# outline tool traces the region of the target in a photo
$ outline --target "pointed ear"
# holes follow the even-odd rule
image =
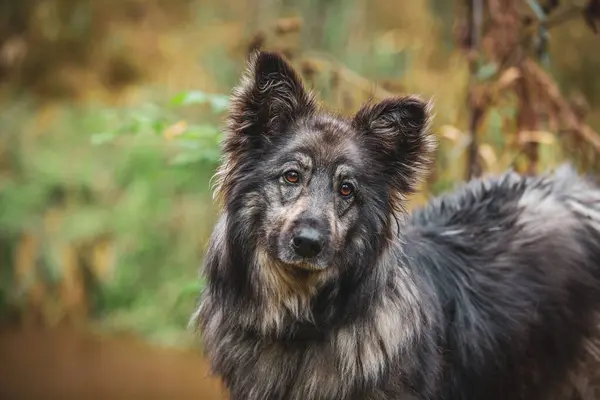
[[[358,111],[353,120],[354,127],[360,132],[367,147],[378,156],[393,187],[400,195],[407,194],[415,191],[419,183],[427,174],[433,161],[437,143],[435,137],[429,132],[432,105],[415,96],[407,96],[387,99],[375,104],[366,104]]]
[[[247,69],[240,82],[233,92],[228,121],[230,150],[237,146],[259,146],[273,135],[278,134],[298,118],[316,111],[316,104],[314,98],[304,89],[301,79],[291,65],[281,56],[275,53],[265,52],[256,52],[249,59]]]

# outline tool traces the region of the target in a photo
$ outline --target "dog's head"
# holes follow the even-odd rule
[[[325,270],[342,268],[361,252],[371,248],[371,253],[383,244],[393,225],[395,213],[401,209],[404,197],[414,191],[419,181],[427,171],[436,143],[428,130],[429,106],[417,97],[398,97],[363,106],[352,118],[344,118],[320,111],[312,95],[305,90],[299,77],[292,67],[279,55],[262,52],[253,56],[239,86],[234,91],[229,117],[229,127],[224,143],[225,160],[218,174],[217,196],[226,202],[229,214],[246,226],[252,226],[250,239],[256,244],[256,250],[272,264],[284,268],[316,274]]]

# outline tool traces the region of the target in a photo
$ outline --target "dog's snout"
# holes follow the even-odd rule
[[[324,239],[322,234],[317,229],[309,227],[304,227],[297,230],[291,241],[292,246],[296,254],[304,258],[312,258],[317,256],[323,249]]]

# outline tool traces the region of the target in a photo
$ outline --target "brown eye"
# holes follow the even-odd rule
[[[354,192],[354,187],[351,183],[345,182],[341,184],[340,187],[339,191],[342,196],[347,197],[351,196]]]
[[[288,183],[295,184],[299,183],[300,179],[300,177],[299,173],[293,170],[289,170],[291,171],[287,171],[284,175],[284,178]]]

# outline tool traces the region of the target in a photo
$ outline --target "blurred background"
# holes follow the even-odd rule
[[[435,131],[441,142],[434,173],[411,203],[413,207],[469,178],[513,168],[534,175],[568,160],[585,172],[596,174],[600,167],[600,1],[594,0],[65,0],[0,0],[0,325],[0,398],[35,398],[53,392],[60,398],[133,398],[152,393],[155,398],[217,398],[218,383],[197,378],[207,372],[201,356],[182,349],[194,346],[185,328],[202,284],[196,275],[216,216],[209,183],[219,160],[219,144],[230,91],[242,72],[247,54],[257,48],[285,53],[328,108],[350,116],[366,99],[416,93],[435,100]]]

